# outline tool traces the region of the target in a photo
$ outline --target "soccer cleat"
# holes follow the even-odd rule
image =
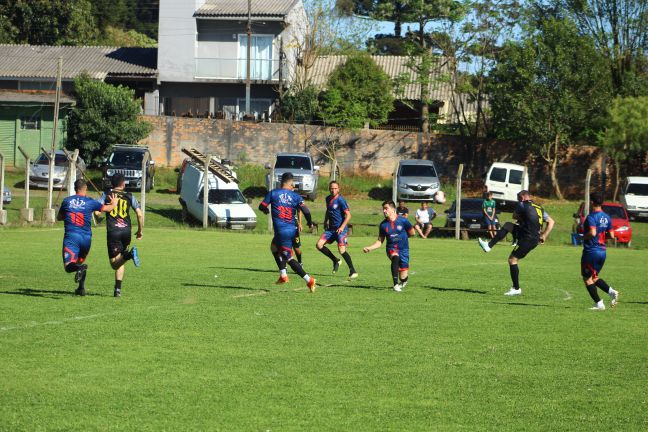
[[[340,266],[340,262],[339,260],[334,262],[333,267],[332,273],[336,274]]]
[[[393,290],[396,292],[400,292],[402,291],[402,287],[401,284],[397,284],[393,286]]]
[[[139,257],[137,247],[133,247],[130,252],[132,256],[133,264],[134,262],[135,267],[140,267],[141,263],[141,261]]]
[[[522,292],[521,288],[517,289],[513,287],[510,290],[503,294],[507,296],[512,296],[521,295],[522,293]]]
[[[75,295],[80,296],[85,296],[86,294],[86,292],[85,288],[80,287],[75,290]]]
[[[594,306],[590,308],[590,310],[599,311],[603,311],[606,309],[604,304],[603,301],[599,301],[599,302],[594,304]]]
[[[403,281],[405,282],[401,282],[400,285],[403,290],[406,286],[408,282],[409,281]]]
[[[280,276],[276,282],[274,283],[278,285],[280,284],[284,284],[288,282],[289,280],[288,276],[286,275],[284,276]]]
[[[491,249],[490,245],[489,247],[488,241],[485,240],[481,238],[479,238],[478,241],[480,246],[483,250],[485,252],[489,252]]]
[[[307,284],[307,286],[310,292],[313,293],[316,289],[316,282],[315,278],[311,277]]]
[[[114,290],[114,297],[121,297],[121,290],[117,288],[117,289]]]
[[[611,299],[610,304],[610,305],[613,309],[617,305],[619,296],[619,292],[614,290],[611,287],[610,290],[609,295]]]
[[[350,272],[349,276],[347,277],[350,279],[356,279],[358,277],[358,273],[356,272]]]
[[[86,264],[82,264],[78,266],[78,269],[75,275],[75,283],[79,283],[86,279],[85,278],[86,274],[86,271],[88,267]]]

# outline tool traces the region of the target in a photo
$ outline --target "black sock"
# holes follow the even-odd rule
[[[120,280],[115,280],[115,290],[119,289],[119,290],[121,289],[122,281]]]
[[[299,252],[295,251],[295,255],[297,259],[297,260],[301,265],[302,261],[302,256],[301,252]]]
[[[75,262],[70,262],[72,263],[68,263],[65,267],[65,271],[68,273],[72,273],[75,272],[79,269],[79,265]]]
[[[295,259],[292,259],[288,261],[288,263],[293,271],[301,277],[303,278],[306,274],[302,267]]]
[[[598,294],[595,283],[590,285],[587,285],[586,287],[591,297],[594,301],[596,303],[597,303],[601,300]]]
[[[393,281],[393,285],[397,285],[399,280],[399,262],[400,260],[398,256],[392,256],[391,259],[391,272]]]
[[[279,253],[275,253],[273,252],[272,254],[277,266],[281,271],[282,268],[282,261],[281,256]],[[285,270],[285,265],[283,267]]]
[[[133,258],[132,251],[132,250],[127,249],[122,252],[122,256],[125,262]]]
[[[403,278],[401,279],[401,283],[406,283],[408,281],[408,277]]]
[[[513,288],[517,289],[521,289],[519,287],[519,269],[517,264],[510,264],[510,274]]]
[[[322,253],[334,262],[334,263],[339,261],[335,256],[326,246],[323,246],[320,250],[321,254]]]
[[[353,265],[352,260],[350,256],[346,250],[342,255],[342,256],[344,259],[350,270],[350,273],[355,273],[355,270]]]
[[[596,286],[605,292],[609,294],[610,290],[610,286],[602,279],[599,278],[595,283]]]

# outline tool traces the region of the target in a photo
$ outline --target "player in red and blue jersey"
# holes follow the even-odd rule
[[[605,305],[598,295],[597,287],[608,294],[611,300],[611,306],[615,307],[618,301],[619,293],[608,285],[603,279],[599,278],[599,274],[603,268],[606,258],[606,234],[614,239],[614,233],[612,230],[611,217],[602,210],[603,197],[598,194],[592,194],[590,198],[592,205],[592,211],[587,217],[584,222],[584,228],[583,251],[581,259],[581,275],[588,291],[595,304],[591,309],[594,310],[605,310]]]
[[[75,281],[79,284],[75,293],[81,296],[85,295],[85,281],[87,266],[84,262],[90,250],[92,239],[92,232],[91,227],[93,211],[109,212],[113,210],[117,199],[112,195],[112,204],[104,205],[100,202],[87,196],[87,183],[82,179],[77,179],[74,184],[76,194],[64,199],[58,212],[57,219],[63,221],[65,230],[62,253],[65,271],[69,273],[76,272]]]
[[[293,241],[298,232],[295,222],[296,211],[301,211],[306,219],[308,227],[312,227],[311,213],[304,203],[303,198],[293,190],[293,175],[289,172],[283,174],[281,178],[281,188],[269,191],[259,206],[259,210],[266,214],[271,213],[274,231],[274,235],[271,245],[271,251],[280,270],[280,276],[276,284],[288,283],[288,278],[286,270],[286,264],[290,265],[294,272],[305,280],[310,291],[314,292],[316,282],[315,278],[309,276],[292,254]]]
[[[357,278],[358,274],[354,268],[351,257],[347,251],[348,226],[351,216],[349,207],[345,199],[340,194],[339,184],[335,181],[331,181],[329,184],[330,195],[326,197],[326,212],[324,222],[325,230],[315,247],[333,262],[333,273],[336,273],[339,268],[340,262],[325,245],[337,240],[338,249],[348,266],[350,271],[349,276],[350,279]]]
[[[366,253],[379,248],[386,239],[386,252],[388,257],[391,261],[391,271],[394,291],[399,292],[407,285],[408,281],[409,259],[409,237],[414,236],[415,232],[413,227],[407,219],[397,215],[395,202],[391,201],[385,201],[382,205],[385,220],[380,224],[379,228],[378,239],[371,245],[362,249]]]

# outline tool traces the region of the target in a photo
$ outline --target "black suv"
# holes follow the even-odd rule
[[[145,191],[149,191],[155,186],[155,164],[151,157],[150,151],[147,146],[125,145],[114,145],[110,156],[106,159],[102,165],[104,187],[110,187],[110,178],[115,174],[119,173],[125,176],[126,182],[126,188],[140,189],[142,182],[142,161],[146,157],[148,161],[146,168],[146,184]]]

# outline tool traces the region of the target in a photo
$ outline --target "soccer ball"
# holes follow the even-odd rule
[[[445,195],[443,191],[440,190],[436,192],[434,196],[435,201],[440,204],[444,204],[446,202],[446,198]]]

